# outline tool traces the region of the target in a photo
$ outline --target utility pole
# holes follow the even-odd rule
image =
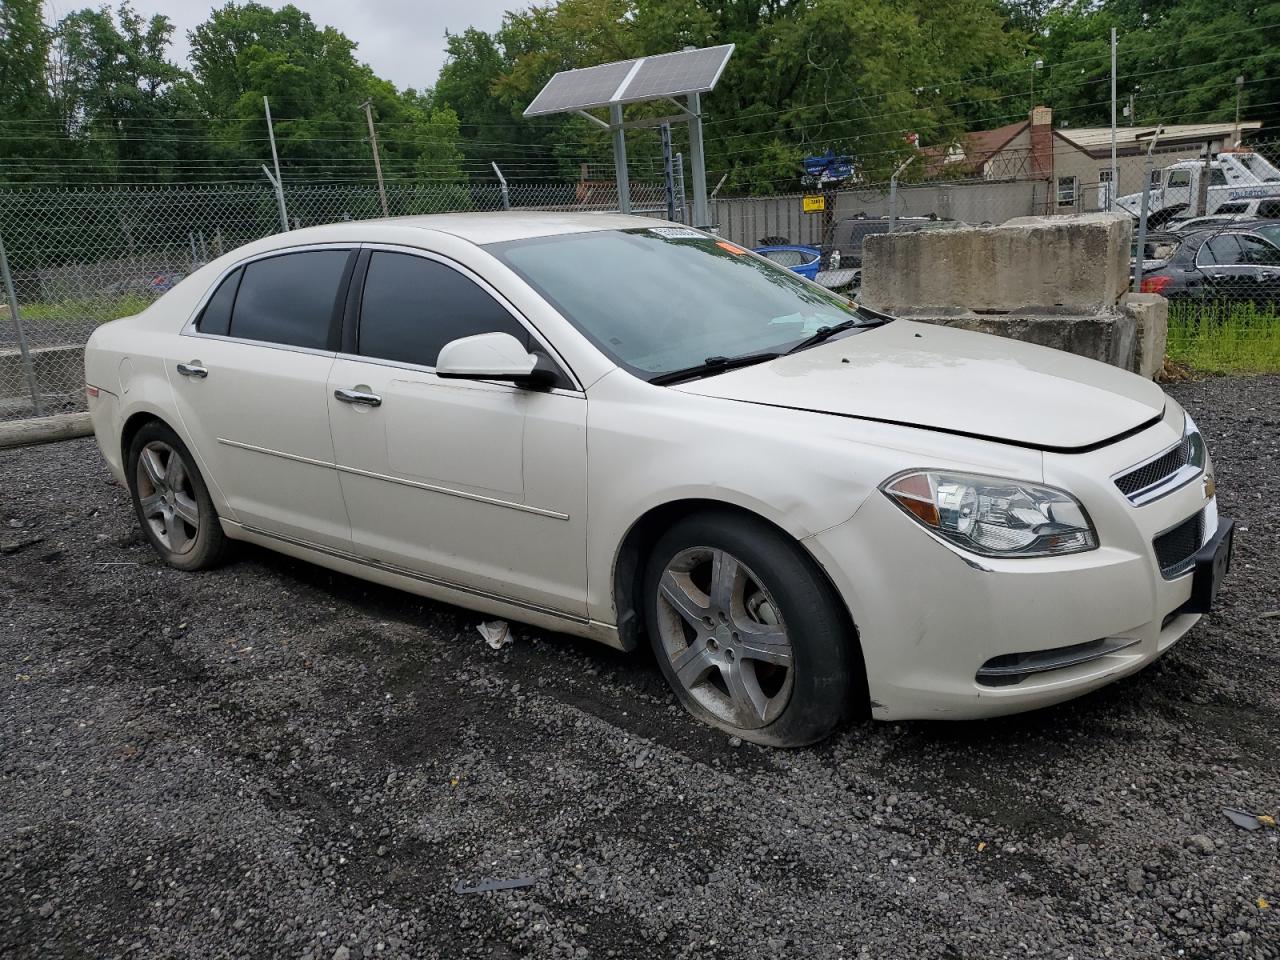
[[[283,231],[287,232],[289,228],[289,222],[283,189],[272,118],[268,97],[263,96],[264,106],[273,160],[274,178],[268,173],[268,178],[272,180],[276,195],[279,214]]]
[[[1240,125],[1240,111],[1242,90],[1245,83],[1245,79],[1243,75],[1238,75],[1235,80],[1236,90],[1235,131],[1234,146],[1240,146],[1242,139]]]
[[[371,98],[359,106],[364,110],[366,116],[378,187],[383,217],[389,217],[389,210],[381,166],[378,144],[372,114]]]
[[[1107,193],[1107,210],[1111,211],[1114,197],[1118,184],[1117,142],[1117,32],[1113,26],[1110,33],[1111,45],[1111,122],[1110,141],[1111,179]]]

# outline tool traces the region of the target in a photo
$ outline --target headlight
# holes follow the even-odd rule
[[[1183,441],[1186,448],[1187,464],[1198,468],[1205,469],[1210,467],[1208,452],[1203,438],[1192,418],[1188,413],[1185,418]]]
[[[1029,557],[1069,554],[1091,550],[1099,546],[1096,534],[1084,507],[1069,494],[1054,488],[1019,481],[943,471],[919,471],[896,476],[884,484],[882,490],[912,518],[942,538],[966,550],[989,557]]]

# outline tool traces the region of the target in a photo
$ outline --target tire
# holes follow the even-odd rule
[[[648,633],[661,670],[687,711],[703,721],[751,742],[782,747],[802,746],[824,738],[849,715],[856,698],[866,693],[855,688],[862,675],[860,657],[844,609],[822,572],[798,544],[761,520],[725,511],[691,516],[677,522],[657,542],[647,562],[644,584]]]
[[[157,420],[143,426],[134,437],[127,453],[127,477],[137,519],[146,537],[159,556],[170,566],[187,571],[210,569],[225,559],[229,546],[205,483],[187,447],[172,429]]]

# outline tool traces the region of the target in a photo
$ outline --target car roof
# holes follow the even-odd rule
[[[491,212],[418,215],[341,222],[273,235],[281,246],[310,242],[396,242],[404,239],[406,229],[443,232],[478,245],[594,231],[632,229],[660,226],[683,226],[655,218],[609,213],[579,213],[528,211],[499,211]]]
[[[762,252],[793,251],[813,253],[820,252],[816,246],[801,244],[777,244],[775,245],[764,245],[752,248],[753,252],[762,253]]]

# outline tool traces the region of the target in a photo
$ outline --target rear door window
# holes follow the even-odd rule
[[[1280,250],[1260,238],[1248,235],[1240,235],[1239,239],[1241,244],[1243,255],[1240,262],[1253,265],[1264,266],[1275,266],[1280,263]]]
[[[334,326],[335,301],[342,285],[349,250],[311,250],[277,256],[252,262],[246,265],[235,297],[230,326],[230,336],[282,345],[316,349],[330,349],[330,333]]]
[[[1237,236],[1233,234],[1216,235],[1210,239],[1202,246],[1197,260],[1197,264],[1228,265],[1242,263],[1240,246]]]
[[[360,307],[357,348],[360,356],[434,367],[441,347],[456,339],[489,332],[510,333],[529,350],[532,345],[529,333],[501,304],[468,277],[441,262],[410,254],[376,251],[370,256]]]

